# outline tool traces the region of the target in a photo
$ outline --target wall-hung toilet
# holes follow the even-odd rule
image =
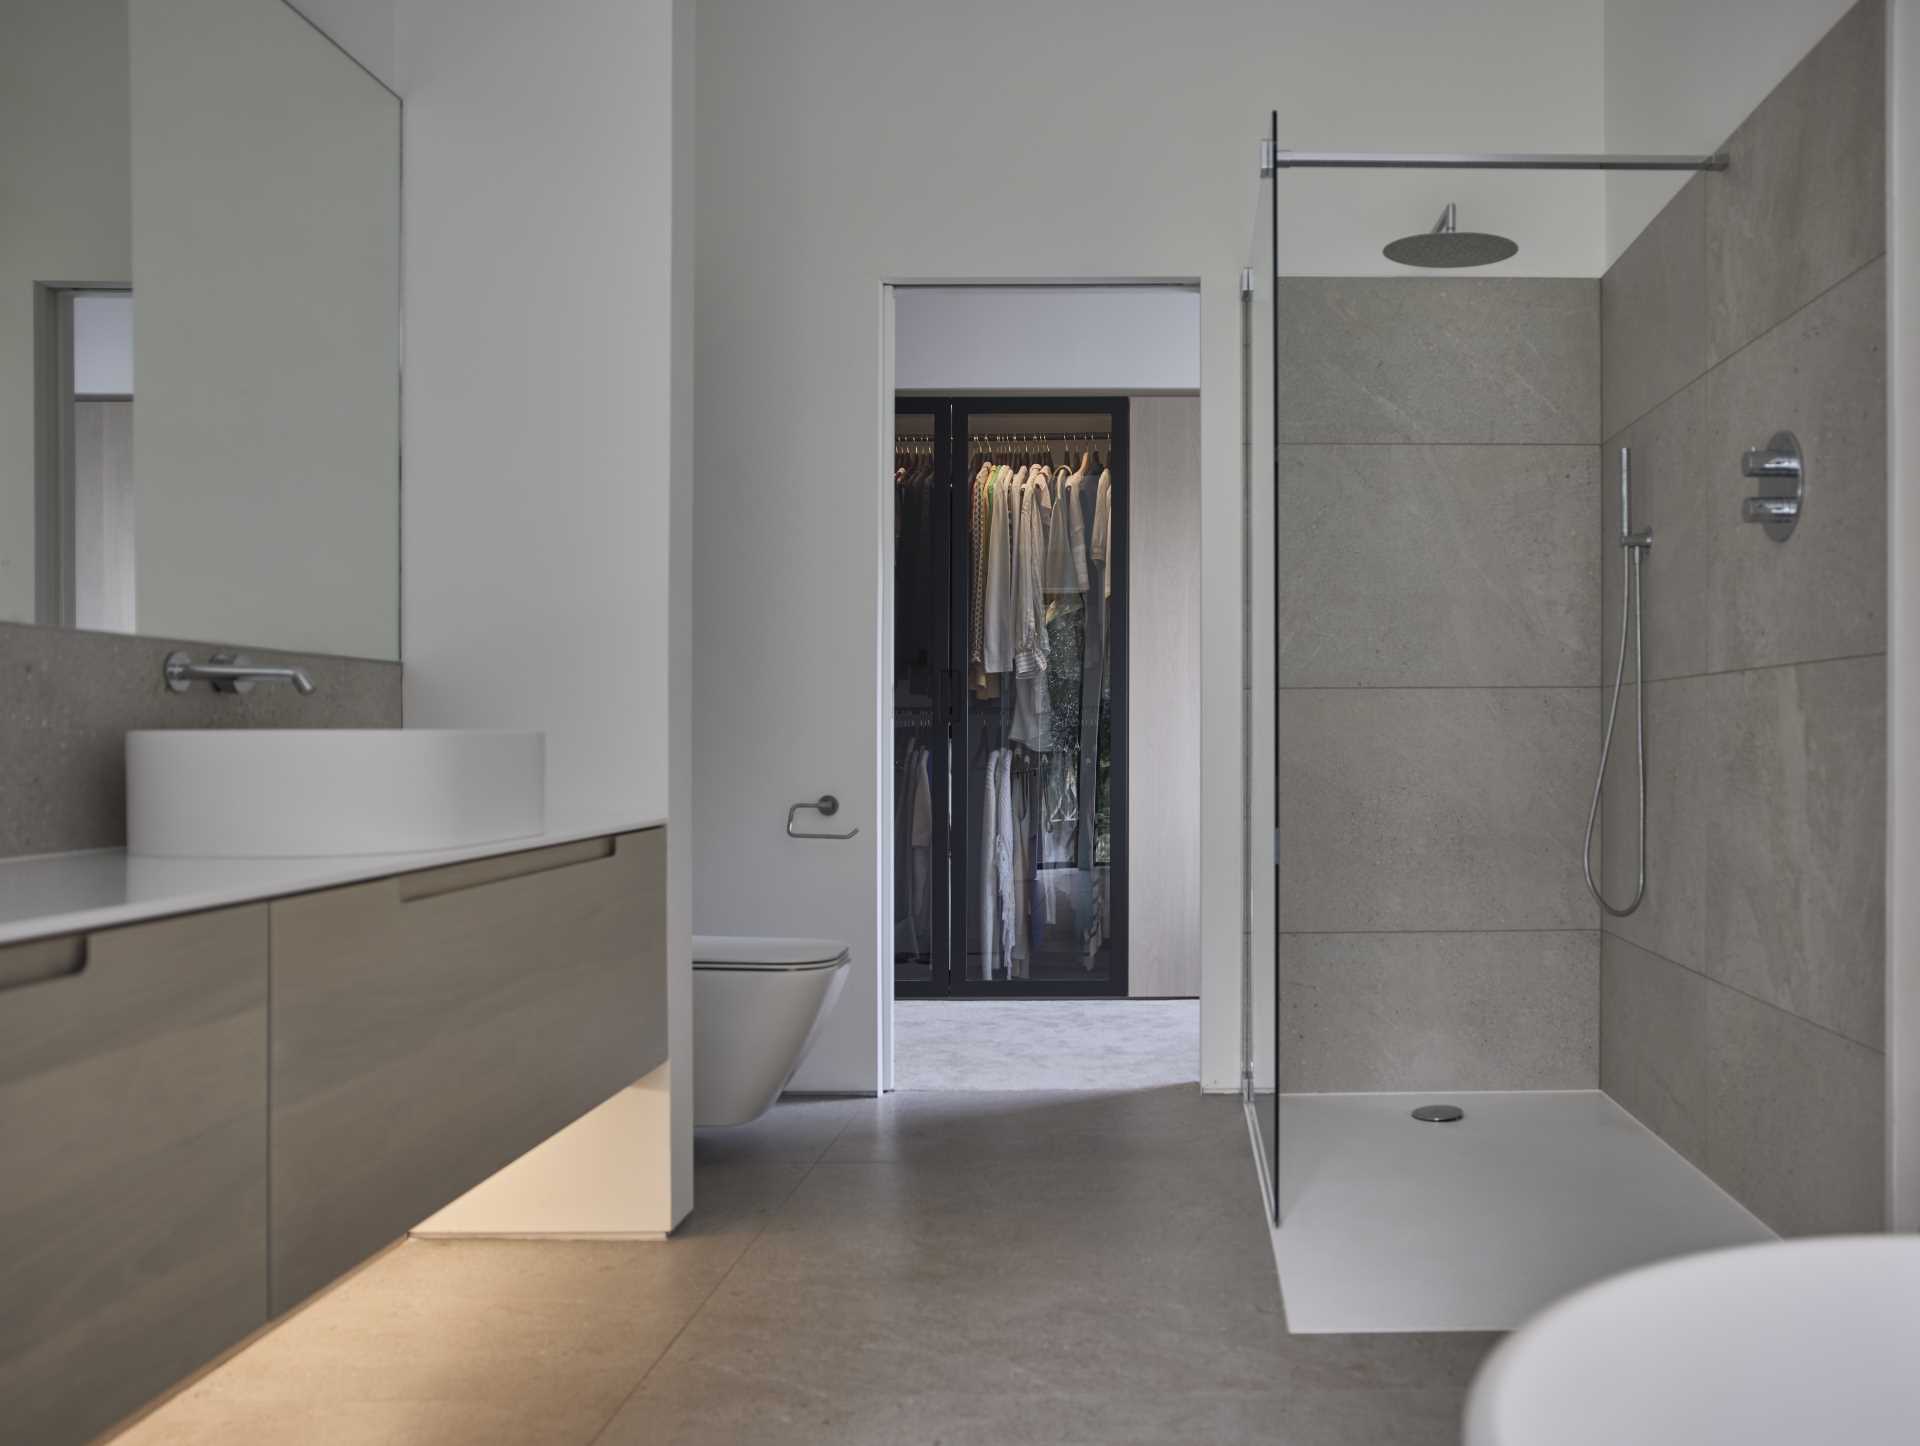
[[[850,965],[847,945],[829,940],[696,935],[693,940],[695,1062],[694,1067],[694,1114],[697,1127],[744,1125],[766,1112],[797,1071],[844,983]]]

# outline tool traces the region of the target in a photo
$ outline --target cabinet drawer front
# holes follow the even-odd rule
[[[0,1301],[0,1416],[7,1439],[51,1443],[86,1440],[262,1324],[267,1316],[266,1171],[267,906],[258,904],[66,939],[0,948]]]
[[[665,837],[653,830],[276,901],[272,906],[272,1238],[274,1308],[287,1309],[541,1141],[638,1079],[665,1058]]]

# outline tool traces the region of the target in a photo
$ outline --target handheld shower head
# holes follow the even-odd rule
[[[1507,259],[1517,253],[1517,243],[1505,237],[1489,233],[1457,231],[1457,211],[1454,203],[1449,203],[1429,232],[1400,238],[1383,247],[1383,255],[1401,264],[1427,268],[1458,268],[1484,266]]]

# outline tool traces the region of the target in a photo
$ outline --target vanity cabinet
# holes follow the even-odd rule
[[[268,906],[256,904],[98,932],[0,946],[0,1439],[40,1443],[86,1441],[267,1320],[267,1142]]]
[[[0,1442],[58,1446],[89,1440],[666,1060],[665,829],[656,828],[477,859],[122,927],[0,944]]]
[[[272,1303],[275,1313],[290,1308],[518,1156],[636,1081],[665,1059],[665,831],[657,829],[480,860],[276,901],[271,906],[272,969],[271,1036]]]

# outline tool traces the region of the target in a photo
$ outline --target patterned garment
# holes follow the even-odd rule
[[[978,670],[984,659],[984,622],[987,555],[985,531],[986,507],[990,498],[992,480],[995,470],[994,463],[984,463],[973,479],[970,502],[971,582],[970,615],[970,661]]]

